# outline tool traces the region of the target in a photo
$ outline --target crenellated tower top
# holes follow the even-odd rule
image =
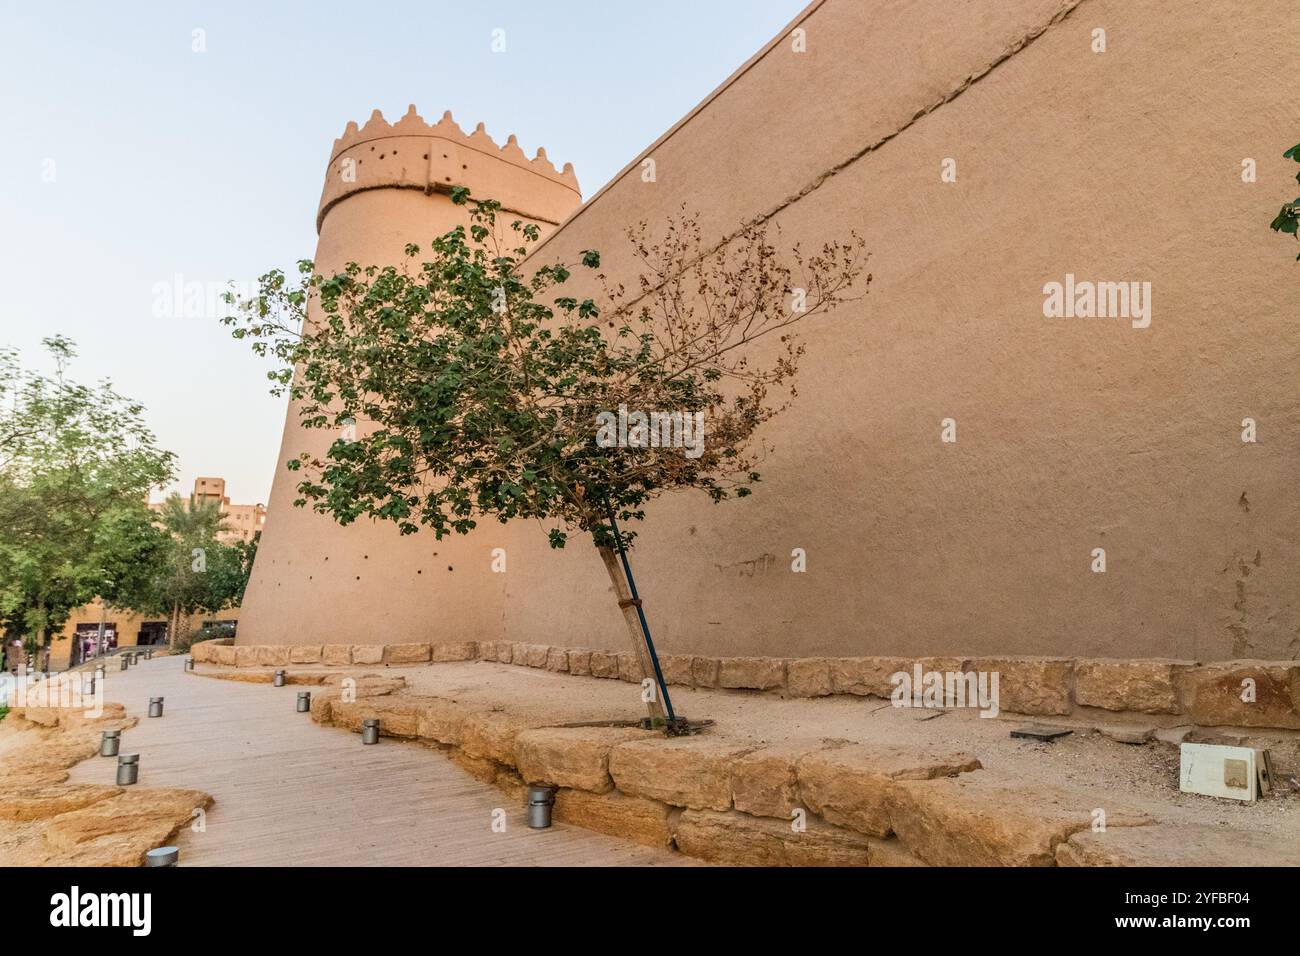
[[[330,208],[354,193],[377,188],[421,189],[427,194],[450,191],[455,186],[467,186],[474,197],[498,199],[506,210],[543,223],[558,224],[582,202],[579,187],[571,162],[558,171],[541,148],[530,161],[512,133],[500,147],[487,133],[482,122],[467,135],[447,111],[436,124],[427,123],[412,104],[396,123],[389,123],[377,109],[362,127],[351,121],[333,145],[317,218],[318,232]]]

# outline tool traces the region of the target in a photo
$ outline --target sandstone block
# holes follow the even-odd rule
[[[575,676],[591,676],[591,660],[592,650],[580,648],[576,648],[568,650],[568,665],[569,673]]]
[[[513,767],[516,737],[523,731],[546,725],[546,720],[498,711],[484,711],[469,715],[461,726],[461,747],[471,756],[489,758]]]
[[[310,714],[313,722],[323,724],[332,724],[332,697],[314,694],[310,706]]]
[[[664,803],[623,794],[616,791],[600,794],[574,789],[559,789],[553,813],[556,820],[645,845],[664,847],[670,846],[672,841],[671,815],[674,811]]]
[[[616,744],[646,736],[646,732],[633,728],[542,728],[523,731],[515,739],[515,765],[523,779],[530,783],[550,783],[561,787],[604,793],[614,788],[608,767],[609,752]]]
[[[892,826],[905,846],[922,861],[937,866],[1054,866],[1056,847],[1076,833],[1092,827],[1094,809],[1105,810],[1107,830],[1150,823],[1150,817],[1115,804],[1104,791],[1092,794],[1070,793],[1037,787],[1027,790],[979,782],[976,777],[951,780],[899,781],[891,791],[889,813]]]
[[[332,666],[348,665],[352,663],[351,645],[333,644],[327,644],[322,647],[321,659],[324,664]]]
[[[122,794],[58,816],[49,822],[44,831],[45,840],[56,852],[56,858],[63,865],[100,866],[139,866],[148,850],[164,844],[179,827],[191,822],[193,809],[210,807],[212,799],[208,794],[193,790],[151,789],[146,801],[133,794]]]
[[[419,736],[419,722],[426,710],[436,702],[434,698],[410,696],[385,696],[365,698],[348,704],[338,699],[330,705],[331,724],[360,733],[364,719],[378,718],[380,722],[379,731],[382,736],[412,738]]]
[[[1131,711],[1155,714],[1175,714],[1180,712],[1176,689],[1176,677],[1179,672],[1195,666],[1194,662],[1162,660],[1082,659],[1075,662],[1075,700],[1079,705],[1096,707],[1114,711]]]
[[[351,662],[358,665],[383,663],[384,645],[380,644],[361,644],[351,646]]]
[[[593,650],[590,657],[590,664],[591,676],[600,678],[615,679],[619,676],[619,659],[617,654],[605,651]]]
[[[559,647],[549,647],[545,666],[548,671],[562,673],[567,673],[569,669],[569,653],[567,648]]]
[[[436,642],[431,645],[431,654],[429,659],[434,663],[466,661],[478,659],[478,646],[476,642],[470,641],[462,641],[460,642]]]
[[[809,697],[826,696],[833,693],[833,684],[831,676],[831,665],[828,658],[806,658],[790,660],[787,665],[786,687],[790,695],[796,697]]]
[[[680,655],[659,655],[660,666],[665,682],[670,685],[676,685],[689,686],[693,685],[692,666],[694,658],[690,656]]]
[[[435,698],[427,702],[417,722],[417,733],[420,738],[451,746],[460,747],[463,741],[464,723],[469,717],[482,712],[482,708],[448,699]]]
[[[872,836],[885,837],[892,833],[889,800],[892,789],[901,781],[930,780],[980,769],[981,765],[977,759],[966,753],[930,754],[889,747],[855,745],[814,753],[799,760],[797,766],[799,797],[804,805],[831,823],[848,827]]]
[[[212,648],[211,653],[211,661],[217,665],[226,666],[234,666],[237,658],[235,646],[229,645],[217,645]]]
[[[806,829],[797,833],[788,821],[758,818],[737,812],[700,811],[687,809],[682,813],[674,828],[674,835],[678,848],[687,855],[725,865],[746,866],[867,866],[869,861],[870,841],[863,835],[812,819],[806,820]]]
[[[794,810],[802,805],[799,797],[796,767],[799,760],[813,753],[828,749],[828,743],[818,740],[785,742],[761,748],[739,757],[731,764],[731,779],[732,799],[736,810],[756,816],[781,818],[789,821]]]
[[[720,667],[720,659],[712,657],[703,657],[697,656],[691,658],[691,683],[697,688],[714,688],[718,686]]]
[[[911,671],[911,661],[905,658],[887,657],[828,658],[832,693],[889,698],[893,688],[890,679],[893,674],[902,671]]]
[[[1191,867],[1221,868],[1225,867],[1300,866],[1300,844],[1260,832],[1190,824],[1157,823],[1153,825],[1113,828],[1098,833],[1088,829],[1077,832],[1056,846],[1055,858],[1059,866]]]
[[[290,663],[320,663],[322,658],[322,645],[294,645],[290,647]]]
[[[291,661],[291,649],[289,645],[262,645],[253,647],[255,660],[258,666],[275,667],[286,667]]]
[[[1231,661],[1204,665],[1182,671],[1177,678],[1184,710],[1195,724],[1210,726],[1268,727],[1300,730],[1300,662]]]
[[[190,655],[196,663],[208,663],[215,661],[215,656],[213,653],[214,647],[210,641],[205,641],[196,643],[191,646]]]
[[[7,788],[0,790],[0,820],[19,822],[47,819],[88,806],[123,793],[122,788],[96,785],[72,784],[52,785],[54,786]]]
[[[405,643],[388,645],[382,648],[383,662],[390,664],[411,664],[429,662],[431,652],[429,643]]]
[[[702,737],[676,738],[655,738],[619,744],[610,752],[609,771],[617,786],[624,793],[695,809],[727,810],[731,807],[731,767],[736,759],[755,748],[751,745],[723,738]]]
[[[1071,713],[1070,690],[1073,661],[1065,658],[1008,657],[1004,658],[981,658],[969,662],[972,670],[999,674],[999,694],[998,705],[1000,710],[1031,715],[1061,715]]]
[[[621,653],[617,655],[618,661],[618,679],[625,682],[639,684],[646,677],[651,675],[644,674],[640,660],[636,655],[629,653]]]
[[[234,666],[239,667],[246,667],[257,666],[258,648],[254,646],[246,645],[234,647]]]
[[[781,687],[785,681],[785,661],[777,658],[751,657],[732,657],[720,659],[718,686],[725,688],[746,689],[756,689],[760,690]]]

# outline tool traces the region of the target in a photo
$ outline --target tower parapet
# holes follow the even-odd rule
[[[571,162],[558,171],[541,148],[530,161],[512,133],[503,147],[496,144],[480,122],[473,133],[466,134],[447,111],[435,125],[427,123],[412,104],[396,123],[389,123],[377,109],[362,127],[350,121],[341,137],[334,142],[317,216],[318,233],[329,210],[354,193],[380,188],[420,189],[427,195],[465,185],[475,197],[496,199],[508,211],[528,219],[554,225],[566,218],[581,201],[579,186]]]

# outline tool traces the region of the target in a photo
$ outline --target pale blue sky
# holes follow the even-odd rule
[[[529,156],[542,145],[557,167],[572,161],[587,198],[797,15],[807,0],[427,0],[423,2],[0,2],[0,341],[35,359],[41,338],[58,332],[75,338],[82,353],[73,372],[83,380],[109,375],[120,391],[144,403],[161,444],[180,456],[179,488],[188,489],[197,474],[225,476],[235,502],[266,501],[279,450],[284,404],[268,395],[263,366],[215,320],[154,316],[154,285],[180,274],[188,281],[245,280],[314,253],[314,216],[330,147],[350,119],[363,123],[375,107],[394,121],[412,101],[430,121],[449,108],[467,131],[481,120],[500,143],[513,131]],[[505,30],[506,53],[491,52],[492,30]],[[192,53],[193,30],[205,30],[206,52]]]

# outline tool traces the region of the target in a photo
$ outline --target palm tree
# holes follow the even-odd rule
[[[174,493],[164,501],[159,512],[159,522],[170,535],[171,543],[166,549],[161,565],[157,586],[160,605],[169,609],[171,618],[168,633],[169,645],[174,646],[183,616],[209,604],[206,574],[209,557],[215,557],[214,550],[225,547],[218,542],[218,534],[226,530],[225,518],[216,502],[193,499],[187,501]]]

